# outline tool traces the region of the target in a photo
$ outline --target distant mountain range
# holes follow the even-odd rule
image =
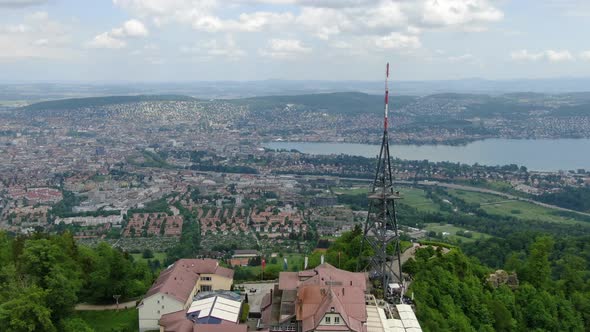
[[[11,83],[0,84],[0,101],[30,102],[69,98],[120,95],[161,95],[184,95],[200,98],[222,98],[226,99],[276,95],[296,95],[335,92],[360,92],[379,95],[383,94],[383,82],[379,81],[301,81],[279,80],[264,80],[260,81],[223,81],[167,83]],[[471,79],[431,81],[391,81],[391,94],[396,95],[404,95],[421,96],[439,93],[470,93],[495,95],[516,92],[559,93],[590,91],[590,78],[530,79],[504,80],[488,80],[475,78]]]

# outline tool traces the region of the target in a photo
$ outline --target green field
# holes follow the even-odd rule
[[[457,197],[469,203],[477,203],[485,211],[490,214],[505,216],[510,216],[526,220],[536,220],[548,222],[555,222],[576,223],[581,221],[581,219],[576,219],[555,214],[557,210],[544,207],[531,203],[523,201],[511,200],[503,197],[490,194],[451,189],[446,191],[452,196]]]
[[[265,257],[266,265],[265,270],[272,266],[278,267],[282,272],[283,266],[283,260],[286,256],[288,264],[288,269],[292,271],[295,267],[299,267],[299,269],[302,269],[304,262],[304,255],[300,254],[286,254],[282,257],[278,256],[274,258],[276,258],[276,263],[272,263],[273,258]],[[256,274],[259,274],[261,270],[261,266],[246,266],[241,269],[249,270]]]
[[[135,261],[139,262],[142,261],[155,260],[159,260],[162,264],[166,259],[166,253],[164,252],[154,252],[153,255],[155,257],[148,259],[143,258],[142,253],[132,253],[131,255]]]
[[[440,212],[440,206],[427,197],[423,189],[408,187],[398,187],[398,189],[402,198],[400,202],[415,208],[423,212]],[[369,186],[356,187],[344,188],[336,187],[331,189],[335,194],[358,195],[368,195]]]
[[[399,187],[400,194],[402,198],[400,202],[404,204],[408,205],[417,209],[424,212],[431,212],[435,213],[440,211],[440,206],[434,202],[430,199],[426,197],[426,193],[423,189],[407,187]]]
[[[460,240],[463,242],[472,242],[479,239],[486,239],[491,237],[490,235],[474,231],[469,231],[474,237],[469,238],[461,236],[457,236],[456,233],[459,231],[467,231],[468,229],[455,226],[450,224],[442,225],[435,223],[428,223],[425,228],[428,231],[434,231],[438,233],[447,232],[451,234],[443,238],[448,239],[452,241],[456,241]]]
[[[362,194],[367,195],[369,190],[369,186],[356,186],[354,187],[350,187],[348,188],[336,187],[330,189],[336,194],[357,195]]]
[[[97,311],[76,311],[73,316],[80,318],[87,322],[87,324],[97,332],[126,331],[132,332],[133,331],[138,331],[139,328],[138,323],[138,313],[137,309],[133,308],[131,309],[121,310],[117,311],[113,310]]]

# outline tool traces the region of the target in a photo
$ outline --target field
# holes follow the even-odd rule
[[[490,235],[478,232],[472,231],[467,230],[467,229],[448,224],[442,225],[435,223],[426,224],[425,230],[430,231],[434,231],[438,233],[447,232],[451,234],[444,237],[451,240],[456,241],[460,240],[463,242],[472,242],[478,239],[483,239],[490,238]],[[456,235],[457,231],[469,231],[473,236],[470,238],[465,237]]]
[[[297,266],[301,270],[304,264],[304,255],[300,254],[286,254],[282,257],[278,256],[274,258],[265,257],[266,263],[265,271],[271,267],[279,268],[282,272],[283,268],[283,260],[286,256],[288,264],[288,270],[293,271]],[[246,266],[241,269],[252,271],[255,274],[259,274],[261,270],[261,266]],[[271,262],[276,261],[275,264]]]
[[[116,311],[112,310],[98,311],[76,311],[73,316],[83,319],[91,327],[97,332],[126,331],[138,331],[139,328],[138,323],[138,312],[136,308]]]
[[[357,195],[364,194],[362,195],[367,195],[369,190],[369,186],[354,186],[356,187],[345,188],[337,187],[331,188],[334,193],[336,194]]]
[[[582,220],[556,214],[557,210],[544,207],[531,203],[523,201],[511,200],[502,197],[489,194],[466,191],[461,190],[449,189],[448,191],[449,195],[460,198],[468,203],[477,203],[485,211],[490,214],[505,216],[510,216],[526,220],[536,220],[548,222],[555,222],[576,223]]]
[[[134,260],[139,262],[141,261],[145,261],[147,262],[149,260],[155,261],[153,260],[159,260],[162,264],[166,259],[166,253],[164,252],[157,252],[153,253],[153,255],[154,257],[149,259],[143,258],[142,253],[132,253],[131,255],[134,259]]]
[[[402,203],[408,205],[417,209],[424,212],[439,212],[440,208],[438,204],[434,202],[430,199],[426,197],[426,193],[423,189],[407,187],[399,187],[398,189],[402,198],[400,201]]]
[[[426,197],[426,193],[423,189],[408,187],[400,187],[395,188],[399,191],[402,198],[400,202],[415,208],[423,212],[440,212],[440,208],[438,204]],[[337,188],[339,187],[332,188],[332,191],[337,194],[358,195],[368,195],[369,186],[356,186],[351,188]]]

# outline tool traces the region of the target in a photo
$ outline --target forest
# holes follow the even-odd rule
[[[155,279],[154,273],[145,262],[134,262],[131,256],[105,243],[101,243],[95,248],[78,245],[71,234],[67,232],[60,235],[50,235],[38,233],[28,236],[11,237],[4,232],[0,232],[0,325],[3,331],[62,331],[69,332],[90,330],[84,321],[71,315],[77,303],[113,303],[113,295],[120,295],[120,302],[132,300],[144,294]]]
[[[539,232],[515,232],[504,238],[497,237],[458,246],[447,246],[452,249],[446,254],[425,242],[416,255],[404,264],[403,269],[411,281],[408,296],[414,296],[417,315],[424,331],[590,331],[590,236],[553,237]],[[363,232],[358,228],[335,240],[325,254],[326,261],[335,266],[352,271],[356,270]],[[510,274],[514,273],[518,281],[514,284],[503,282],[495,284],[487,280],[499,268]],[[315,253],[310,258],[310,266],[318,265],[321,254]],[[370,250],[366,248],[362,256],[370,254]]]

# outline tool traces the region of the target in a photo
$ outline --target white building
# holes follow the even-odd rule
[[[192,302],[194,296],[198,291],[229,290],[233,282],[233,270],[219,266],[218,261],[211,259],[181,259],[162,272],[156,281],[148,291],[138,307],[139,313],[139,328],[140,332],[160,329],[159,320],[162,315],[169,313],[187,309]]]

